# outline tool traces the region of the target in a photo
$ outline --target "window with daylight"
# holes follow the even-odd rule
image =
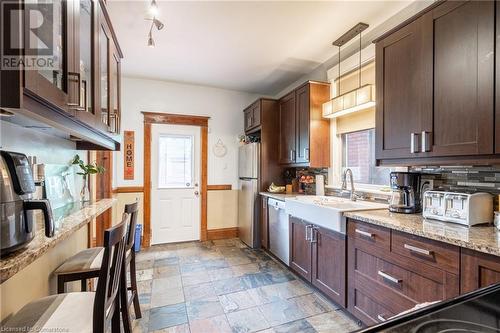
[[[354,181],[356,183],[374,185],[389,185],[389,175],[392,170],[391,168],[383,167],[377,167],[375,159],[375,129],[370,129],[341,134],[342,152],[342,172],[347,168],[352,169]]]
[[[187,188],[192,187],[194,172],[194,136],[164,135],[159,137],[159,149],[158,184],[159,188]]]

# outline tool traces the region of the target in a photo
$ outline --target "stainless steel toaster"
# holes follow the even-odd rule
[[[452,222],[468,226],[493,222],[493,195],[486,193],[474,193],[470,194],[440,191],[428,191],[424,193],[423,202],[423,217],[431,219],[435,219],[448,222]]]

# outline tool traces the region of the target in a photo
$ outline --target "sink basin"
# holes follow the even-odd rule
[[[346,234],[346,219],[343,215],[344,212],[367,210],[386,209],[389,205],[379,203],[364,201],[353,201],[344,198],[320,196],[300,196],[286,199],[286,210],[287,214],[328,229]]]

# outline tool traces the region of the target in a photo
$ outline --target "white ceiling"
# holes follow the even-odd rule
[[[166,24],[162,31],[154,31],[155,49],[146,46],[149,23],[143,19],[147,16],[148,0],[124,1],[110,0],[108,4],[114,27],[125,57],[122,66],[122,73],[127,76],[141,77],[198,84],[242,91],[272,95],[311,71],[337,53],[331,42],[360,21],[367,23],[373,28],[408,5],[411,1],[348,1],[298,2],[294,1],[258,2],[224,1],[220,2],[200,1],[185,1],[181,2],[159,1],[159,19]]]

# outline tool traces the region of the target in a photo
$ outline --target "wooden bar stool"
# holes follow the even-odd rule
[[[83,332],[105,333],[111,325],[111,332],[116,333],[120,332],[120,297],[119,290],[123,279],[122,272],[124,267],[127,225],[128,215],[125,215],[121,223],[105,231],[103,253],[100,268],[98,272],[99,281],[96,292],[77,292],[61,294],[45,297],[27,304],[3,325],[1,331],[10,332]]]
[[[130,215],[130,221],[128,229],[125,250],[125,259],[123,267],[124,273],[122,276],[123,281],[122,285],[124,286],[120,291],[122,304],[121,309],[124,328],[127,333],[132,331],[129,308],[132,303],[134,304],[134,310],[136,319],[142,318],[139,301],[137,288],[136,275],[135,252],[133,250],[138,211],[138,202],[125,205],[124,215]],[[82,291],[85,291],[87,286],[87,280],[93,278],[98,278],[99,274],[99,269],[103,256],[103,247],[96,247],[81,251],[67,260],[53,272],[57,275],[58,293],[65,293],[65,283],[75,281],[81,281],[81,285]],[[130,287],[127,285],[126,272],[129,267],[130,279]],[[131,292],[129,297],[128,291]]]

